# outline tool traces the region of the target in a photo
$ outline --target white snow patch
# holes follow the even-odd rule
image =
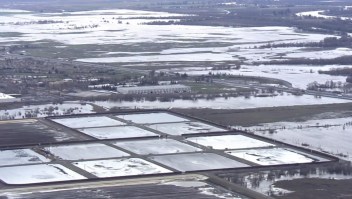
[[[0,100],[9,99],[13,99],[15,98],[11,96],[3,93],[0,93]]]
[[[215,149],[221,150],[228,149],[240,149],[249,148],[268,147],[273,146],[275,145],[265,142],[245,136],[241,135],[222,135],[220,136],[213,136],[199,137],[195,137],[187,138],[187,140],[195,143]]]
[[[349,17],[341,17],[325,15],[324,12],[324,10],[319,10],[315,11],[308,11],[304,12],[296,13],[297,16],[306,17],[314,17],[328,19],[336,19],[338,18],[342,20],[351,20],[351,18]]]
[[[277,148],[274,148],[270,149],[257,149],[243,150],[239,150],[227,151],[226,153],[239,158],[244,159],[257,164],[262,165],[274,165],[287,164],[306,163],[310,163],[315,161],[315,160],[306,155],[301,154],[287,149]]]
[[[198,133],[217,132],[222,132],[227,130],[213,126],[200,122],[184,122],[182,123],[162,124],[158,124],[148,125],[148,127],[159,131],[170,135],[174,135],[191,134]]]
[[[105,116],[95,116],[93,117],[82,117],[68,118],[52,119],[53,121],[68,127],[73,128],[84,128],[97,127],[110,126],[114,126],[125,125],[125,123],[115,120]]]
[[[169,139],[150,139],[146,140],[130,141],[125,141],[117,142],[114,144],[122,148],[130,151],[134,153],[145,155],[152,154],[164,154],[177,153],[192,152],[201,151],[201,149],[197,148],[181,142],[175,140]]]
[[[216,154],[208,153],[193,153],[191,154],[186,154],[166,155],[149,157],[153,160],[170,167],[183,172],[186,171],[210,170],[218,169],[248,167],[248,165],[232,160]]]
[[[67,160],[77,160],[98,159],[118,157],[129,156],[129,154],[119,150],[103,144],[95,143],[86,143],[88,144],[66,145],[56,146],[46,147],[45,149],[54,155],[57,156],[62,159]]]
[[[133,126],[121,126],[117,127],[113,127],[93,128],[79,129],[79,131],[94,137],[98,139],[112,139],[127,138],[146,137],[159,136],[159,135],[143,129]]]
[[[352,49],[348,48],[337,48],[333,50],[311,51],[305,51],[288,53],[285,57],[290,58],[296,58],[315,59],[332,59],[344,56],[351,56],[352,54]]]
[[[46,165],[32,165],[24,166],[4,167],[0,168],[0,179],[4,182],[8,184],[18,185],[23,184],[43,183],[50,182],[68,181],[86,179],[86,178],[60,165],[56,164],[48,164]]]
[[[101,178],[108,177],[131,176],[139,175],[154,174],[167,173],[171,173],[171,171],[154,164],[138,158],[130,158],[126,159],[118,159],[104,160],[96,161],[76,162],[72,164],[91,173]]]
[[[50,162],[50,159],[48,159],[45,157],[29,149],[17,149],[15,150],[1,150],[0,153],[0,166],[16,165],[25,164],[41,163],[46,162]]]
[[[23,10],[17,9],[10,9],[0,8],[0,13],[30,13],[30,11]]]
[[[179,117],[166,113],[144,113],[142,114],[136,114],[122,115],[118,115],[117,117],[124,120],[133,122],[139,124],[145,124],[162,123],[179,122],[190,121],[187,119]]]
[[[270,193],[275,196],[280,196],[285,195],[291,193],[293,193],[293,191],[288,190],[274,186],[275,185],[271,185],[270,188]]]
[[[162,184],[168,185],[172,185],[182,187],[187,187],[187,188],[191,187],[195,188],[193,187],[200,187],[207,186],[208,184],[204,182],[200,181],[173,181],[169,182],[166,182]]]
[[[234,193],[232,193],[226,190],[224,190],[221,188],[213,186],[205,182],[199,181],[173,181],[171,182],[167,182],[162,184],[168,185],[172,185],[182,187],[189,187],[194,188],[200,191],[201,193],[202,194],[210,196],[214,196],[215,198],[228,199],[242,199],[244,198]]]

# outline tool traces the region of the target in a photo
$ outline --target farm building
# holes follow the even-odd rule
[[[153,93],[153,94],[172,93],[179,93],[190,92],[191,90],[191,88],[187,86],[178,84],[174,85],[167,85],[149,86],[129,87],[121,87],[117,88],[117,92],[121,93],[122,94],[149,94]]]
[[[18,98],[13,97],[9,95],[2,93],[0,93],[0,103],[6,103],[17,102],[21,100]]]

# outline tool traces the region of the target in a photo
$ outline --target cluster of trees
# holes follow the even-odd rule
[[[352,10],[350,9],[346,9],[338,7],[334,8],[330,8],[330,9],[325,11],[325,13],[326,15],[335,16],[352,17]]]
[[[54,105],[52,106],[41,108],[35,108],[30,110],[22,111],[15,112],[11,113],[5,110],[6,111],[2,114],[4,115],[0,115],[0,120],[18,119],[20,118],[24,119],[25,118],[32,118],[42,116],[50,116],[67,115],[72,114],[76,111],[80,113],[82,108],[80,107],[75,107],[66,109],[62,109],[60,112],[60,108],[57,106]],[[61,112],[62,110],[62,114]]]
[[[18,51],[31,48],[34,48],[34,46],[29,44],[26,44],[22,45],[17,45],[5,46],[1,46],[0,48],[0,52],[7,52],[12,53],[14,51]]]
[[[352,68],[345,67],[343,68],[334,68],[327,71],[318,71],[319,74],[325,74],[337,76],[350,76],[351,78],[352,74]]]
[[[64,21],[60,20],[38,20],[38,21],[22,22],[11,22],[8,24],[17,25],[23,25],[38,24],[49,24],[60,23],[64,23]],[[2,24],[4,24],[3,22]]]
[[[173,20],[170,20],[166,21],[156,21],[141,23],[143,25],[170,25],[178,23],[178,21]]]
[[[241,65],[238,63],[237,63],[234,68],[231,68],[233,67],[229,65],[221,66],[214,66],[213,65],[212,70],[228,70],[232,69],[238,70],[241,69]]]
[[[270,48],[289,47],[315,47],[326,48],[330,48],[335,47],[333,48],[340,47],[352,47],[352,37],[346,34],[339,38],[337,37],[328,37],[323,40],[319,42],[309,42],[303,43],[305,42],[289,43],[280,43],[274,44],[270,43],[265,45],[260,46],[257,48]]]
[[[352,85],[352,76],[350,76],[346,78],[346,82],[349,83],[351,83]]]
[[[225,97],[225,98],[242,96],[246,95],[246,96],[251,94],[251,93],[243,91],[238,91],[240,92],[217,93],[210,94],[190,93],[166,93],[161,95],[155,94],[143,94],[145,95],[137,94],[125,94],[123,95],[115,94],[108,96],[102,96],[80,97],[76,97],[75,99],[79,100],[92,101],[104,101],[106,100],[119,102],[124,101],[132,102],[133,101],[151,101],[170,102],[178,99],[185,100],[191,100],[196,101],[199,99],[213,100],[219,97]]]
[[[300,59],[280,60],[274,60],[266,62],[257,62],[254,64],[259,64],[278,65],[282,64],[285,65],[335,65],[333,64],[340,65],[351,65],[352,61],[352,56],[342,56],[344,57],[340,57],[332,59]]]
[[[258,188],[262,182],[274,182],[278,179],[282,179],[284,177],[295,177],[300,176],[305,177],[311,174],[316,175],[322,175],[320,176],[331,174],[329,175],[334,175],[339,174],[348,176],[352,174],[352,167],[350,162],[342,163],[338,162],[340,163],[330,164],[326,166],[310,167],[292,168],[285,170],[281,169],[277,170],[273,170],[263,171],[253,174],[254,173],[231,173],[231,175],[228,173],[219,175],[220,177],[225,178],[229,181],[233,183],[245,185],[249,183],[251,187]],[[273,191],[269,190],[267,194],[272,195]]]
[[[100,26],[97,24],[93,24],[91,25],[79,26],[75,25],[71,27],[68,27],[68,29],[73,30],[78,30],[90,28],[97,28]],[[60,28],[61,30],[66,28]]]
[[[308,90],[312,90],[327,89],[331,89],[340,88],[344,87],[344,84],[342,82],[338,81],[338,82],[331,81],[326,81],[324,84],[320,84],[316,82],[310,83],[307,87]]]
[[[155,70],[151,70],[149,73],[149,74],[138,80],[140,83],[140,85],[158,85],[159,83],[159,81],[170,81],[172,85],[173,84],[176,84],[177,81],[183,79],[185,79],[189,76],[185,73],[181,74],[179,73],[175,73],[175,76],[170,76],[168,75],[164,72],[156,72]]]
[[[286,16],[291,15],[291,11],[288,7],[287,9],[279,10],[274,10],[273,13],[274,16]]]
[[[350,32],[352,29],[352,20],[343,20],[339,18],[332,19],[328,19],[314,18],[304,17],[306,18],[296,19],[291,21],[294,25],[296,27],[303,30],[312,31],[331,34],[342,33]]]

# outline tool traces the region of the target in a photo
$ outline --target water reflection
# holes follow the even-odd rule
[[[195,98],[189,99],[183,99],[166,98],[162,97],[154,99],[153,98],[150,102],[147,98],[137,99],[132,98],[128,100],[124,100],[94,101],[93,103],[97,105],[108,109],[121,108],[135,108],[142,109],[165,108],[201,108],[224,109],[245,109],[250,108],[273,107],[305,105],[327,104],[336,103],[343,103],[350,102],[346,100],[330,98],[316,98],[310,95],[296,96],[291,94],[285,93],[277,96],[265,97],[254,97],[246,98],[245,96],[237,97],[224,96],[220,97],[215,97],[212,95],[207,96],[202,99]]]
[[[221,177],[233,183],[238,184],[245,187],[261,193],[267,195],[275,195],[277,190],[273,185],[275,182],[285,180],[290,180],[306,178],[311,178],[334,179],[352,179],[352,166],[350,162],[345,162],[341,163],[336,163],[332,165],[326,166],[315,166],[317,167],[309,166],[301,168],[287,169],[265,170],[256,172],[236,173],[231,173],[217,174]]]

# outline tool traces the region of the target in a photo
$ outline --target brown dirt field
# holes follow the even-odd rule
[[[276,187],[281,188],[295,192],[281,196],[277,196],[274,198],[287,199],[352,199],[352,179],[343,180],[323,179],[312,178],[310,179],[307,178],[303,179],[299,179],[287,181],[280,181],[274,184]]]
[[[231,125],[248,126],[257,125],[261,123],[269,123],[283,121],[295,121],[300,118],[313,116],[319,114],[330,112],[339,112],[352,111],[352,103],[346,103],[342,104],[315,105],[299,106],[282,107],[264,108],[249,109],[239,110],[230,110],[208,109],[172,109],[173,111],[192,116],[207,120],[223,125]]]

